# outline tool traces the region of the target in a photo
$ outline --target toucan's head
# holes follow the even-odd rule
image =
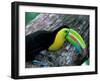
[[[64,38],[66,37],[69,32],[69,28],[70,29],[68,26],[64,25],[62,26],[61,26],[55,30],[54,31],[55,36],[56,35],[60,33]]]
[[[70,29],[68,28],[63,28],[58,32],[62,32],[64,36],[67,36],[69,32]]]

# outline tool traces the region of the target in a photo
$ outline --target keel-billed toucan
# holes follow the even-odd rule
[[[32,33],[26,36],[26,61],[32,61],[35,55],[36,56],[38,53],[39,55],[39,52],[46,49],[46,50],[50,51],[54,51],[58,50],[63,46],[64,42],[69,41],[74,47],[75,45],[76,50],[79,52],[80,52],[82,48],[84,50],[86,49],[86,45],[82,37],[74,30],[69,28],[70,27],[64,26],[62,26],[57,29],[53,31],[40,30],[34,33]]]

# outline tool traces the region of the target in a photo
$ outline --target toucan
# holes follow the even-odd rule
[[[64,25],[60,27],[53,31],[39,30],[35,32],[28,35],[27,34],[25,38],[26,42],[25,40],[26,44],[25,43],[26,51],[26,61],[30,61],[34,59],[34,57],[38,54],[40,54],[40,51],[45,50],[50,50],[48,51],[52,50],[51,51],[53,50],[49,47],[52,45],[53,45],[53,43],[56,37],[58,32],[64,28],[70,28]],[[63,32],[63,33],[67,34],[67,31]],[[61,39],[57,41],[62,41],[62,39]],[[58,44],[62,45],[64,43],[59,44],[61,43]],[[61,47],[56,47],[58,48],[62,47],[60,46]],[[63,34],[62,36],[64,36]]]
[[[28,61],[32,61],[36,55],[41,54],[39,53],[43,50],[54,51],[60,50],[59,49],[63,46],[64,42],[68,41],[69,42],[74,46],[79,53],[80,54],[81,49],[84,50],[86,49],[86,45],[82,37],[74,30],[65,25],[62,26],[53,31],[40,30],[35,32],[28,35],[27,35],[25,39],[26,39],[26,62]]]

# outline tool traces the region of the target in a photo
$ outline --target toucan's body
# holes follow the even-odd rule
[[[30,61],[29,60],[31,61],[34,57],[35,55],[39,54],[39,52],[43,50],[48,48],[53,42],[53,41],[55,38],[55,37],[51,32],[45,31],[38,31],[36,32],[26,36],[26,61]]]
[[[34,56],[35,56],[41,52],[39,51],[45,50],[45,49],[49,51],[54,51],[59,50],[63,45],[65,41],[66,43],[66,40],[70,42],[74,47],[75,45],[76,50],[80,53],[81,49],[83,49],[83,51],[86,47],[85,43],[83,39],[76,31],[65,26],[63,26],[59,28],[54,31],[49,31],[41,30],[26,36],[26,61],[30,61],[34,60]]]
[[[66,26],[63,26],[59,28],[54,31],[50,31],[40,30],[36,32],[32,33],[28,35],[27,35],[25,39],[26,39],[26,61],[32,61],[37,54],[40,54],[40,51],[47,49],[45,50],[49,50],[48,49],[53,43],[58,32],[59,31]],[[61,47],[62,44],[59,43]],[[59,46],[55,46],[58,48],[59,48]],[[61,40],[60,38],[59,42]]]

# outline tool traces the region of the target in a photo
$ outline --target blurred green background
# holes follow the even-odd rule
[[[34,12],[36,13],[32,12],[25,12],[25,27],[29,22],[30,24],[30,21],[34,19],[35,18],[37,18],[35,17],[41,13],[38,13]]]

